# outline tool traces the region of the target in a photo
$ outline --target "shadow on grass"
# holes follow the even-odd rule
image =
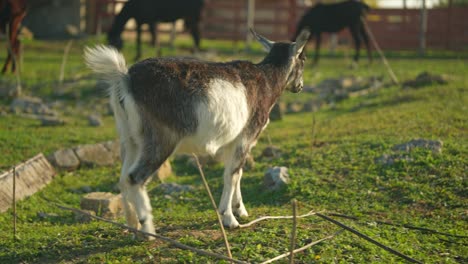
[[[128,235],[118,234],[114,236],[104,234],[98,234],[103,230],[87,230],[86,232],[91,234],[82,234],[74,238],[70,238],[70,241],[57,240],[57,238],[49,238],[46,242],[41,245],[39,250],[31,251],[24,250],[24,252],[20,253],[13,250],[8,252],[0,258],[0,263],[73,263],[87,260],[92,255],[109,252],[116,249],[140,244],[141,242],[134,240]],[[82,244],[78,247],[76,243]]]

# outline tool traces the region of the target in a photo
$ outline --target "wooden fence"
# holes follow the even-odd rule
[[[420,9],[372,9],[366,18],[369,26],[374,34],[382,49],[391,50],[413,50],[419,48],[420,25]],[[203,11],[202,30],[202,37],[208,39],[220,39],[238,41],[245,40],[247,32],[247,0],[207,0]],[[430,49],[440,49],[457,50],[468,49],[468,7],[451,7],[445,8],[429,9],[426,39],[426,47]],[[256,0],[254,24],[257,31],[274,40],[289,40],[294,33],[296,24],[308,7],[293,0]],[[121,0],[88,0],[94,3],[93,7],[88,7],[94,14],[92,24],[92,32],[96,32],[101,28],[104,32],[109,28],[116,11],[116,3],[126,2]],[[345,30],[338,34],[339,43],[352,43],[349,33]],[[323,42],[328,42],[325,34]]]

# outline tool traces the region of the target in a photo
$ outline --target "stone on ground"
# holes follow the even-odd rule
[[[122,212],[122,204],[121,195],[116,195],[111,193],[105,192],[95,192],[84,195],[81,200],[80,206],[82,210],[86,210],[93,211],[96,215],[101,216],[107,218],[115,218],[120,216]]]
[[[119,160],[120,158],[120,145],[119,141],[115,140],[113,141],[107,141],[101,144],[105,147],[105,148],[111,152],[115,160]]]
[[[172,168],[169,160],[166,160],[161,166],[158,170],[156,175],[159,180],[162,181],[163,181],[169,177],[172,173]]]
[[[263,183],[266,188],[270,190],[277,190],[286,185],[289,184],[290,180],[287,167],[280,167],[274,166],[276,167],[270,168],[268,169],[264,176]]]
[[[281,157],[282,153],[281,149],[279,147],[271,145],[272,146],[267,146],[262,152],[262,157],[271,158],[277,158]]]
[[[16,176],[15,187],[16,201],[21,200],[35,193],[40,190],[51,182],[56,173],[53,167],[44,156],[42,152],[34,157],[23,163],[16,166],[15,173],[11,170],[0,174],[0,213],[5,211],[12,206],[13,194],[13,181],[14,173]]]
[[[76,170],[80,165],[80,161],[73,150],[71,149],[61,149],[57,151],[56,151],[48,157],[49,162],[56,168],[65,170],[70,171]]]
[[[279,102],[277,102],[273,107],[270,113],[269,117],[271,121],[273,121],[282,120],[285,112],[285,105]]]
[[[408,152],[415,148],[422,148],[431,150],[434,153],[441,153],[443,145],[443,142],[439,140],[416,139],[415,139],[414,139],[410,141],[402,144],[395,145],[392,149],[395,151],[403,151]]]
[[[93,114],[94,115],[89,115],[88,118],[89,125],[94,127],[98,127],[103,125],[103,123],[101,117],[99,115]]]
[[[81,163],[81,165],[93,167],[96,166],[108,166],[113,164],[114,160],[113,153],[106,148],[101,144],[96,144],[92,145],[84,145],[76,147],[74,150]]]

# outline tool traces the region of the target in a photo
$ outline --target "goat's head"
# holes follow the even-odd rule
[[[310,34],[308,30],[302,30],[295,42],[289,43],[276,43],[258,34],[254,30],[250,30],[257,40],[261,43],[265,50],[269,52],[264,61],[268,61],[283,67],[286,76],[285,89],[295,93],[302,91],[303,87],[303,71],[306,58],[304,48],[308,41]]]
[[[118,34],[113,34],[109,33],[107,36],[107,38],[108,44],[114,47],[118,50],[121,50],[123,47],[123,42],[121,36]]]

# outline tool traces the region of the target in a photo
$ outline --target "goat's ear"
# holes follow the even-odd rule
[[[294,53],[296,56],[300,54],[303,50],[308,41],[310,36],[310,32],[309,31],[304,29],[304,30],[301,31],[299,35],[296,39],[294,46]]]
[[[257,33],[251,28],[250,27],[250,31],[252,34],[257,40],[257,41],[261,43],[265,51],[269,52],[271,49],[274,43],[274,42],[269,40],[261,35]]]

